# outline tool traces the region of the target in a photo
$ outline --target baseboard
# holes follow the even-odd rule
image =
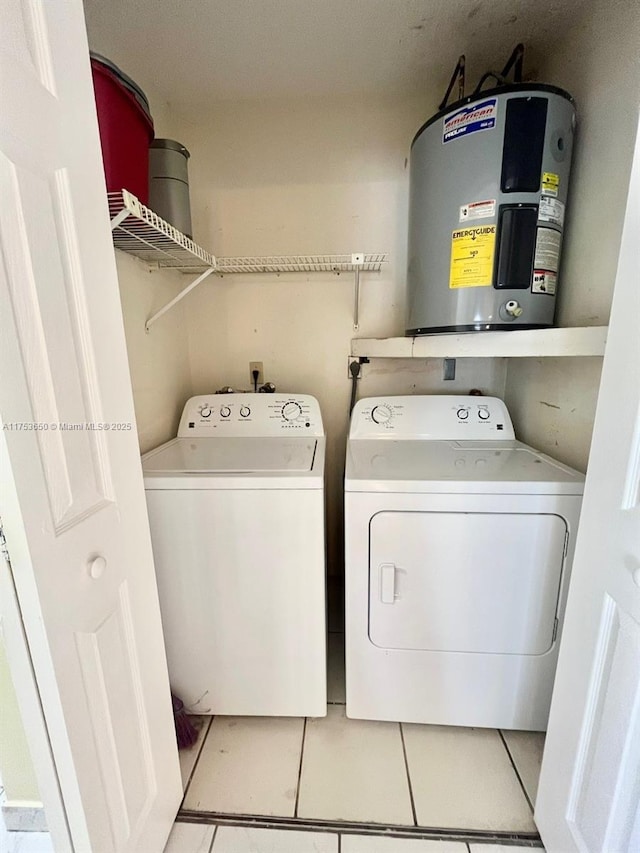
[[[37,801],[16,801],[6,800],[2,805],[2,816],[7,831],[20,832],[27,832],[32,831],[43,832],[47,831],[46,819],[43,804]]]

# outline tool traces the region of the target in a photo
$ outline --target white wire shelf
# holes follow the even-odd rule
[[[273,273],[277,274],[303,272],[326,272],[330,273],[353,272],[358,268],[362,272],[379,272],[383,264],[388,261],[388,255],[384,253],[354,255],[348,254],[268,256],[260,257],[217,257],[215,273],[220,275],[229,274]]]
[[[379,272],[388,259],[387,253],[225,257],[216,257],[203,249],[143,204],[132,194],[126,190],[108,194],[114,246],[147,262],[188,272],[200,272],[212,267],[217,275],[232,274],[322,272],[334,273],[353,272],[358,268],[360,272]]]
[[[197,278],[168,303],[147,319],[146,326],[148,332],[152,324],[210,275],[269,273],[314,273],[323,272],[337,274],[344,272],[355,273],[354,329],[358,328],[360,272],[379,272],[388,259],[387,253],[360,253],[346,254],[227,257],[217,258],[203,249],[139,201],[132,193],[124,190],[108,194],[113,242],[115,247],[156,266],[196,274]]]
[[[126,190],[108,194],[108,198],[114,246],[147,262],[165,268],[171,268],[185,272],[202,272],[216,267],[216,257],[203,249],[143,204],[132,194]]]

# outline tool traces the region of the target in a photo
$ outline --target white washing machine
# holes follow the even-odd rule
[[[583,475],[516,440],[508,411],[500,399],[474,396],[414,396],[362,399],[354,408],[348,440],[345,485],[346,583],[345,609],[347,715],[353,718],[544,731],[547,722],[584,483]]]
[[[326,714],[326,675],[324,481],[325,437],[318,403],[312,396],[273,394],[211,395],[191,398],[185,406],[176,438],[143,456],[143,470],[171,685],[192,714],[322,716]]]

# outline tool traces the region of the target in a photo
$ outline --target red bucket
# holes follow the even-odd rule
[[[116,192],[126,188],[144,204],[148,204],[149,180],[149,146],[154,138],[153,122],[146,97],[140,88],[111,62],[92,52],[91,57],[92,73],[107,192]]]

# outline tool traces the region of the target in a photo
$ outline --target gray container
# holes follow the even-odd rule
[[[417,133],[411,149],[408,266],[408,298],[407,335],[521,328],[540,328],[553,326],[561,248],[575,125],[575,108],[570,94],[552,86],[522,83],[505,86],[462,99],[431,118]]]
[[[192,230],[187,162],[190,155],[188,150],[181,143],[168,139],[157,139],[150,145],[149,158],[149,205],[152,210],[188,237],[192,238]]]

